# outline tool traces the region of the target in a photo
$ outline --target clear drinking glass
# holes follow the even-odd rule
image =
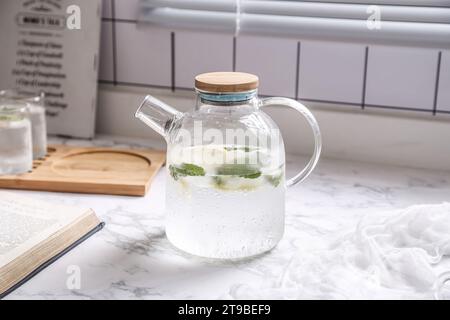
[[[33,159],[43,158],[47,153],[47,135],[44,102],[44,93],[36,94],[18,90],[4,90],[0,92],[0,100],[9,101],[14,101],[20,104],[24,104],[26,108],[26,114],[31,122],[33,149]]]
[[[5,174],[17,174],[24,173],[32,169],[32,163],[33,159],[32,152],[31,123],[27,116],[27,111],[25,105],[15,102],[7,102],[0,100],[0,175]]]

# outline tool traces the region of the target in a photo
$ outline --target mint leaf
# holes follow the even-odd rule
[[[261,172],[257,171],[259,172],[256,172],[256,173],[243,176],[240,177],[242,177],[250,179],[255,179],[260,177],[261,176]]]
[[[186,163],[182,163],[179,167],[172,165],[169,166],[169,171],[174,180],[178,180],[180,177],[189,176],[205,176],[205,171],[202,167],[192,164]]]
[[[246,164],[225,164],[223,165],[217,169],[217,174],[219,175],[230,176],[236,176],[244,178],[253,179],[255,179],[261,176],[261,172],[257,167]]]
[[[0,121],[18,121],[23,119],[23,115],[22,117],[18,115],[0,115]]]
[[[181,170],[187,174],[185,175],[192,176],[205,176],[205,172],[204,168],[201,167],[196,165],[187,163],[183,163],[181,166]]]
[[[216,187],[220,189],[222,189],[226,184],[226,183],[225,179],[219,176],[214,176],[213,178],[213,182],[215,186]]]
[[[176,167],[172,165],[170,165],[169,168],[169,172],[172,177],[174,180],[178,180],[178,172]]]
[[[283,174],[277,174],[279,175],[266,176],[267,181],[273,185],[275,187],[277,187],[280,183],[283,177]]]
[[[249,147],[225,147],[223,148],[227,151],[234,151],[241,150],[245,152],[250,152],[252,149]]]

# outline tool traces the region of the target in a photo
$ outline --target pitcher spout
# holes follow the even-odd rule
[[[174,124],[182,117],[182,113],[170,106],[150,95],[147,95],[144,100],[136,111],[135,116],[137,118],[157,132],[161,135],[166,138]]]

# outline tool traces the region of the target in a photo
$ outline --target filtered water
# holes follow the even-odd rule
[[[29,120],[25,119],[14,121],[2,121],[0,118],[0,174],[13,174],[26,172],[32,169],[32,154],[31,125]]]
[[[227,149],[222,145],[211,147],[194,147],[187,151],[192,155],[203,154],[202,161],[197,160],[192,168],[200,170],[191,172],[177,171],[173,168],[186,162],[186,151],[179,153],[170,153],[168,163],[169,173],[166,189],[167,202],[166,212],[167,216],[166,233],[170,241],[177,247],[189,253],[203,257],[231,259],[252,256],[269,250],[275,246],[282,237],[284,229],[284,206],[285,200],[284,165],[275,165],[267,161],[270,156],[263,150],[253,150],[257,155],[259,160],[258,165],[227,164],[211,163],[210,155]],[[231,164],[238,157],[246,157],[251,153],[242,151],[231,153]]]
[[[32,130],[33,152],[33,158],[36,159],[43,158],[47,153],[47,136],[46,127],[45,110],[42,106],[29,105],[27,113],[32,125]]]

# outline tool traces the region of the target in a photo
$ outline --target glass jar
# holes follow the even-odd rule
[[[27,116],[27,111],[23,104],[19,104],[12,102],[6,103],[0,100],[0,175],[9,174],[18,174],[27,172],[32,169],[32,163],[33,159],[32,152],[31,123]]]
[[[8,101],[15,101],[20,104],[21,103],[26,106],[26,114],[29,118],[31,122],[33,149],[33,159],[39,159],[45,157],[47,153],[47,137],[46,120],[44,104],[44,93],[36,94],[18,90],[4,90],[0,92],[0,99]]]

